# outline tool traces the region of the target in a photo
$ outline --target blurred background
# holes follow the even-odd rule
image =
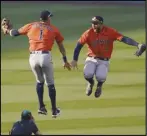
[[[23,109],[27,109],[31,110],[40,129],[43,134],[145,134],[145,55],[138,58],[133,55],[136,50],[136,48],[117,42],[114,45],[114,49],[110,65],[110,69],[107,80],[104,86],[101,98],[97,99],[93,95],[88,98],[85,94],[86,82],[83,77],[83,68],[87,50],[86,45],[81,51],[79,59],[79,70],[69,72],[63,69],[62,64],[62,58],[55,43],[52,52],[54,67],[55,80],[57,92],[57,101],[62,110],[63,110],[61,116],[55,120],[51,118],[49,98],[48,95],[47,88],[45,88],[45,94],[44,98],[49,112],[49,116],[37,116],[37,110],[38,106],[37,97],[35,90],[35,79],[30,69],[28,61],[29,55],[28,46],[29,48],[28,40],[26,36],[15,37],[5,36],[1,33],[1,85],[2,93],[1,104],[2,108],[1,113],[1,128],[2,134],[7,134],[14,121],[20,119],[20,114]],[[1,18],[6,17],[12,21],[14,28],[18,29],[22,26],[28,23],[39,20],[40,12],[45,9],[49,10],[55,15],[51,20],[52,24],[58,27],[65,39],[64,44],[66,48],[69,61],[72,61],[73,52],[77,41],[83,32],[91,26],[90,21],[93,16],[100,15],[104,17],[104,24],[116,29],[121,33],[136,40],[136,41],[145,43],[145,2],[132,2],[134,1],[126,2],[116,1],[106,2],[98,2],[94,1],[86,2],[52,2],[34,2],[24,2],[26,1],[18,2],[8,2],[1,1]]]

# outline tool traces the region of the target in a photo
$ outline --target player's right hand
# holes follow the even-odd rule
[[[67,61],[66,64],[65,62],[63,66],[65,70],[66,67],[70,72],[71,68],[71,66]]]
[[[72,60],[71,65],[74,70],[75,68],[78,69],[77,62],[76,60]]]

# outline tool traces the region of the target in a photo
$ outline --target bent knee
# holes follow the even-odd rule
[[[105,75],[98,75],[97,77],[96,75],[96,80],[100,82],[104,82],[106,80],[107,76]]]
[[[54,84],[54,80],[53,79],[51,80],[46,80],[45,82],[46,86],[49,86]]]
[[[39,78],[36,79],[37,83],[44,83],[44,79],[43,78],[37,79]]]
[[[84,73],[84,76],[86,79],[93,78],[94,74],[91,72],[86,72],[88,73]]]

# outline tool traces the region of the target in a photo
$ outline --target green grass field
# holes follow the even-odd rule
[[[86,46],[81,52],[79,62],[79,70],[68,71],[63,69],[61,56],[55,43],[52,53],[54,64],[55,83],[57,91],[57,102],[62,111],[62,113],[60,117],[56,119],[51,119],[50,104],[47,88],[45,86],[45,93],[44,97],[49,113],[47,116],[40,116],[37,114],[38,106],[37,97],[35,89],[35,79],[30,69],[28,60],[29,56],[28,47],[28,42],[27,38],[23,36],[14,38],[2,35],[1,38],[1,104],[1,130],[2,134],[8,134],[8,132],[15,121],[20,119],[20,114],[23,109],[31,110],[35,118],[36,123],[43,134],[145,134],[145,54],[138,58],[133,55],[136,50],[136,48],[117,42],[115,44],[110,66],[108,77],[103,89],[103,93],[99,99],[96,99],[93,93],[89,98],[85,94],[86,83],[83,77],[83,72],[84,61],[86,57]],[[82,6],[72,5],[41,3],[37,4],[31,3],[16,3],[2,2],[1,9],[2,13],[1,14],[2,17],[6,16],[11,19],[15,28],[18,28],[24,24],[38,19],[40,11],[43,9],[49,9],[54,13],[54,17],[52,19],[52,23],[58,27],[65,37],[65,45],[67,52],[68,59],[71,60],[74,48],[79,37],[90,25],[90,20],[92,16],[101,14],[105,19],[105,24],[115,28],[125,35],[130,37],[140,42],[145,42],[145,14],[144,7],[128,6],[110,6],[106,5],[100,6],[96,5],[94,6],[86,5]]]

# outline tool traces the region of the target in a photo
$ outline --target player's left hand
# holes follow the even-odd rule
[[[138,49],[135,54],[135,55],[139,57],[139,56],[143,55],[142,54],[146,49],[146,45],[144,44],[140,44],[138,45]]]
[[[66,67],[70,72],[71,68],[71,66],[67,61],[66,64],[65,62],[63,66],[65,70]]]
[[[71,63],[72,68],[75,69],[75,68],[78,69],[77,61],[76,60],[72,60]]]

